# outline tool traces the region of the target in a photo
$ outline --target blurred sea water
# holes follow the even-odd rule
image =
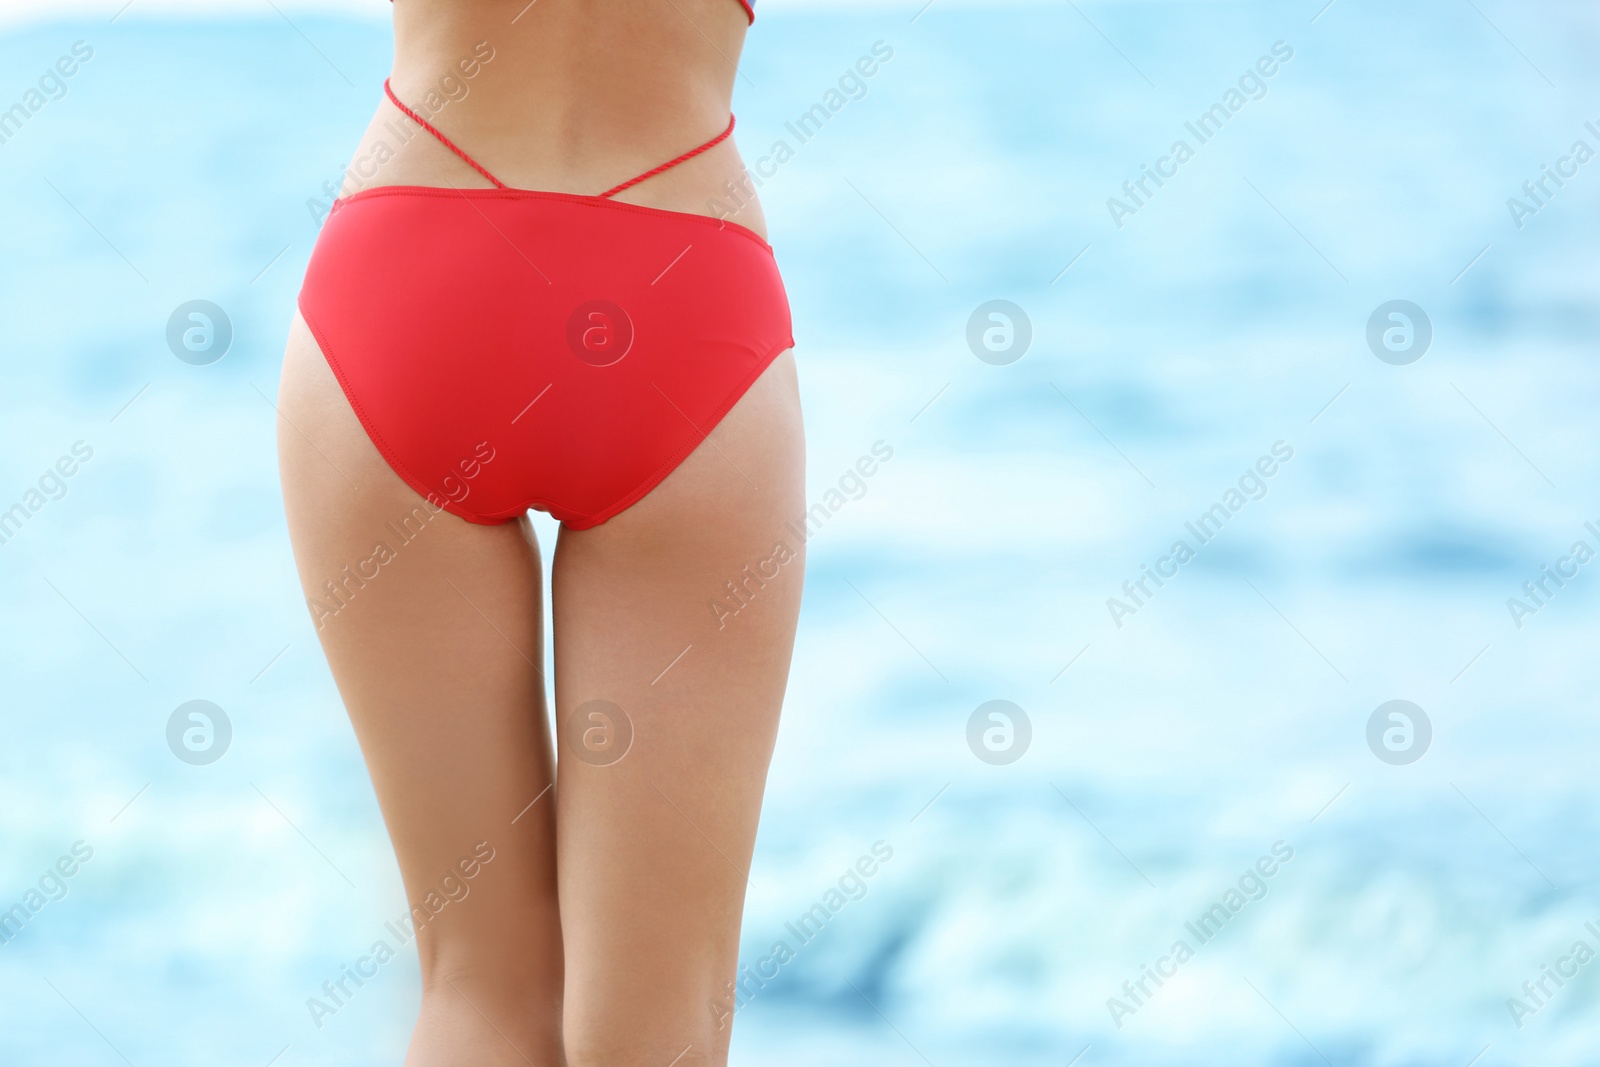
[[[1599,13],[1584,3],[1141,3],[972,7],[939,0],[925,7],[765,9],[750,36],[735,101],[746,158],[793,149],[760,190],[794,307],[815,502],[880,441],[893,452],[813,536],[800,640],[751,881],[742,957],[754,968],[784,939],[795,953],[736,1013],[736,1064],[1459,1065],[1600,1064],[1600,967],[1573,962],[1576,941],[1597,951],[1595,574],[1583,567],[1518,620],[1507,603],[1599,528],[1595,260],[1600,161],[1575,162],[1575,141],[1600,152]],[[419,993],[414,955],[401,955],[319,1028],[305,1004],[406,908],[369,782],[297,588],[276,484],[273,401],[281,351],[325,182],[337,179],[377,99],[391,49],[387,26],[346,17],[163,19],[132,8],[117,19],[45,20],[0,34],[0,110],[12,105],[81,40],[93,53],[0,147],[0,510],[40,489],[42,504],[0,547],[6,697],[0,717],[0,909],[45,883],[50,898],[0,951],[0,1063],[397,1065]],[[174,760],[164,733],[173,708],[195,698],[226,708],[234,735],[225,759],[198,768]],[[235,335],[225,359],[205,367],[175,360],[164,337],[174,307],[197,298],[225,308]],[[1433,335],[1421,360],[1392,366],[1367,345],[1368,318],[1392,299],[1423,308]],[[1032,742],[1015,763],[984,763],[966,741],[974,709],[1000,698],[1025,710]],[[1422,759],[1394,766],[1368,748],[1373,709],[1400,698],[1423,708],[1432,732]],[[974,309],[1001,298],[1026,312],[1032,344],[1008,365],[979,360],[967,341]],[[804,945],[788,927],[836,888],[848,902]],[[1163,585],[1126,592],[1182,538],[1197,550]],[[1186,527],[1236,488],[1244,502],[1203,545]],[[1233,89],[1242,105],[1203,141],[1186,128]],[[788,127],[833,90],[843,102],[803,144]],[[1189,928],[1233,890],[1240,905],[1211,939]],[[877,45],[892,52],[871,77],[840,82]],[[875,874],[840,882],[881,841]],[[1131,196],[1145,166],[1176,172]],[[1274,474],[1240,482],[1278,447]]]

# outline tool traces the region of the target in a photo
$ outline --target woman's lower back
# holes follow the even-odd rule
[[[517,188],[595,195],[705,142],[727,127],[738,58],[750,20],[739,0],[494,0],[448,3],[437,0],[396,0],[393,87],[397,95],[497,178]],[[353,157],[343,192],[381,185],[485,187],[490,183],[404,117],[397,108],[379,98],[377,111]],[[743,188],[738,213],[725,216],[766,236],[763,222],[732,139],[617,196],[618,200],[671,210],[713,215],[735,205],[727,187]]]

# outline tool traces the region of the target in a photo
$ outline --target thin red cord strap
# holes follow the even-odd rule
[[[384,85],[385,92],[391,102],[409,118],[431,134],[446,147],[472,167],[498,189],[505,189],[509,188],[458,147],[440,131],[400,101],[392,89],[390,82],[386,78]]]
[[[435,137],[438,141],[472,167],[499,190],[510,188],[489,172],[435,127],[399,100],[387,78],[383,87],[389,100],[409,118]],[[673,159],[599,194],[600,198],[609,198],[648,179],[666,171],[716,146],[731,135],[735,126],[735,118],[730,115],[729,124],[720,134],[701,145]]]
[[[733,131],[735,123],[734,117],[730,115],[729,123],[723,132],[705,143],[667,162],[599,194],[600,198],[609,198],[629,188],[676,166],[710,149],[728,138]]]

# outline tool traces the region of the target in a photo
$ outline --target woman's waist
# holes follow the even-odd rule
[[[727,121],[745,23],[743,8],[729,0],[569,0],[541,4],[515,0],[459,0],[451,4],[402,0],[396,5],[394,58],[390,81],[403,103],[472,144],[461,147],[529,164],[555,159],[574,165],[619,161],[633,154],[677,153],[685,142],[698,143],[720,130]]]
[[[350,163],[343,192],[350,193],[377,185],[504,186],[588,195],[614,192],[619,201],[728,218],[764,234],[753,185],[731,137],[722,136],[731,126],[729,87],[689,71],[656,78],[648,86],[627,78],[608,82],[593,71],[568,77],[558,70],[521,70],[501,51],[482,41],[446,64],[434,55],[397,60],[390,81],[391,98],[382,100]]]
[[[614,202],[732,221],[766,238],[766,227],[754,183],[731,137],[689,160],[654,175],[648,172],[669,161],[637,146],[572,154],[553,142],[541,152],[496,138],[454,141],[459,145],[471,144],[470,160],[483,169],[477,172],[394,107],[383,107],[376,114],[350,160],[340,192],[342,198],[377,187],[416,186],[450,189],[492,189],[496,181],[506,188],[594,197],[641,178],[609,197]]]

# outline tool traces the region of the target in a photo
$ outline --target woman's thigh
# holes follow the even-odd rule
[[[286,510],[299,573],[318,634],[366,759],[398,860],[415,922],[424,982],[423,1015],[408,1064],[456,1062],[471,1049],[479,1062],[558,1062],[562,956],[555,876],[553,762],[544,704],[539,556],[527,522],[475,526],[428,504],[398,478],[369,441],[302,320],[295,316],[280,391],[279,450]]]
[[[686,461],[642,501],[598,528],[561,532],[553,565],[557,725],[561,746],[558,842],[561,917],[566,949],[566,1047],[571,1067],[684,1067],[725,1062],[740,920],[761,799],[789,668],[803,580],[803,544],[788,524],[803,514],[803,439],[792,355],[784,354]]]

